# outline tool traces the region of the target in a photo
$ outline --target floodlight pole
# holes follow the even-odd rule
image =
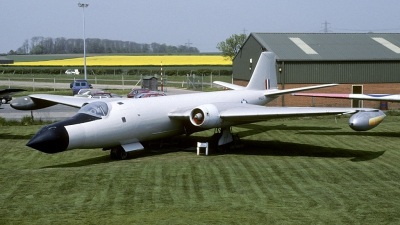
[[[161,73],[160,71],[161,77],[161,91],[163,91],[163,73],[162,64],[162,60],[161,63]]]
[[[85,18],[84,9],[86,6],[87,8],[89,4],[79,3],[78,2],[78,6],[81,7],[82,7],[83,11],[83,43],[84,47],[83,45],[84,51],[84,78],[86,81],[87,77],[86,62],[86,55],[85,38]]]

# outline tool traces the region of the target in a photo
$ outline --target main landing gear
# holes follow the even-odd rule
[[[113,159],[124,160],[128,158],[128,153],[121,147],[123,146],[117,146],[119,147],[115,147],[111,148],[110,153],[110,157]]]
[[[211,137],[211,147],[216,149],[219,152],[227,152],[228,150],[243,147],[243,146],[238,135],[232,134],[231,127],[226,127],[222,128],[216,129],[216,133]]]

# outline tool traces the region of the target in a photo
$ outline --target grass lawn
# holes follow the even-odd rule
[[[0,224],[396,224],[400,223],[400,146],[400,116],[389,116],[376,128],[367,132],[354,132],[347,125],[347,118],[340,118],[336,124],[333,118],[276,120],[234,127],[232,131],[241,137],[244,147],[227,153],[196,156],[195,152],[179,150],[160,153],[144,152],[133,154],[129,160],[121,161],[110,160],[108,153],[100,149],[84,150],[74,150],[52,155],[45,154],[28,148],[24,145],[41,126],[0,126]],[[211,135],[212,130],[192,135],[191,140]]]

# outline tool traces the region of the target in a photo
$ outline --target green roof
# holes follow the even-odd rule
[[[269,51],[275,52],[278,60],[378,60],[400,60],[400,33],[251,33],[249,37],[253,36],[259,43]]]

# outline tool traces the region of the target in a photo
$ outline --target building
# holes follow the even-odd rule
[[[149,89],[153,91],[157,91],[158,89],[158,85],[157,78],[152,76],[145,76],[147,77],[143,77],[142,85],[141,88],[145,89]]]
[[[13,64],[14,62],[14,60],[10,59],[9,59],[5,57],[0,56],[0,64]]]
[[[275,53],[277,58],[277,70],[278,82],[281,89],[285,89],[297,87],[330,83],[339,83],[339,86],[315,90],[310,92],[351,93],[370,93],[397,94],[400,89],[400,34],[380,33],[255,33],[251,33],[238,53],[233,60],[233,74],[234,84],[246,85],[262,51],[271,51]],[[286,95],[274,101],[272,105],[299,106],[322,106],[345,107],[358,106],[379,108],[380,102],[365,101],[361,102],[348,100],[298,97]],[[400,108],[400,103],[389,103],[389,108]]]

